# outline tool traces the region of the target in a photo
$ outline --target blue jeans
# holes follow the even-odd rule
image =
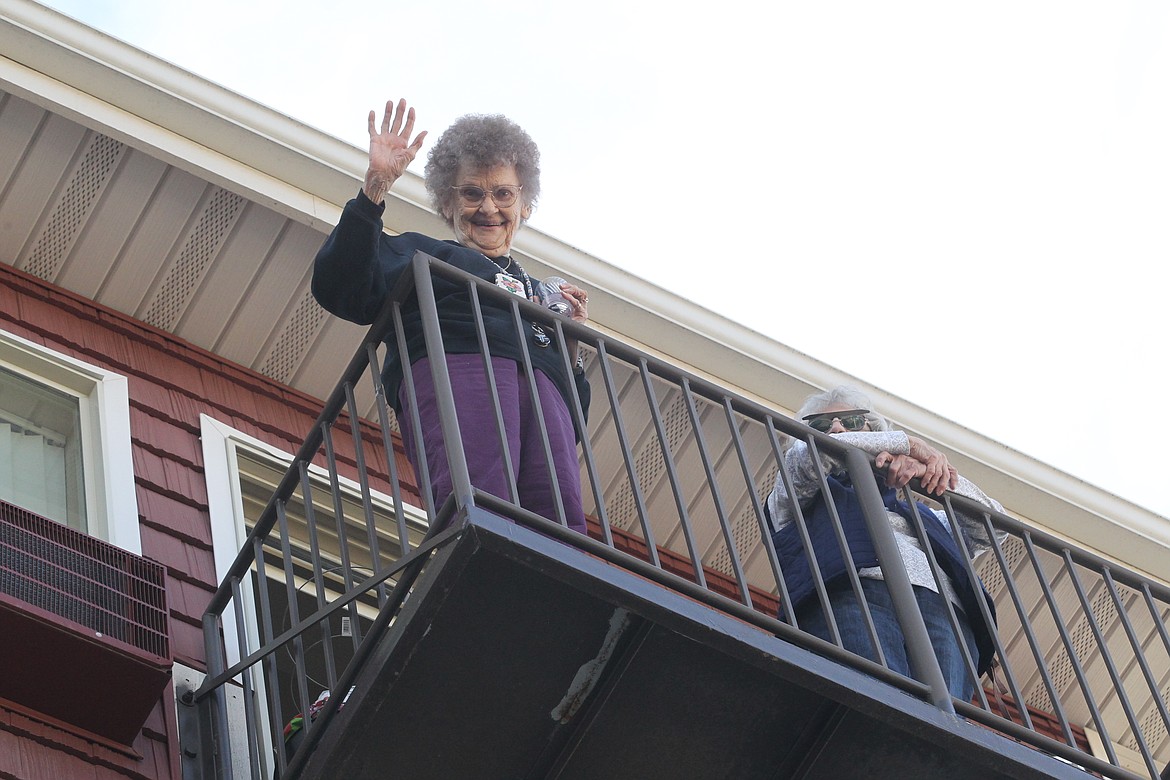
[[[945,598],[931,590],[914,585],[914,592],[945,681],[952,696],[962,701],[970,701],[974,692],[975,681],[971,677],[948,617]],[[905,676],[911,676],[905,640],[885,581],[862,578],[861,583],[888,668]],[[844,649],[876,662],[878,658],[866,627],[864,615],[850,584],[847,580],[829,586],[829,597]],[[796,616],[800,629],[831,642],[828,623],[816,597],[810,599],[797,610]],[[964,641],[973,660],[979,657],[974,635],[963,612],[956,607],[956,613]]]

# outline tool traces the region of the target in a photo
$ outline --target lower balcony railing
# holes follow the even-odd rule
[[[864,453],[711,383],[422,255],[415,258],[412,278],[393,293],[253,530],[204,616],[208,676],[186,699],[203,713],[199,758],[203,776],[298,777],[335,716],[364,668],[378,660],[377,643],[400,617],[424,571],[458,540],[468,518],[481,511],[502,517],[676,594],[756,631],[877,679],[894,695],[908,694],[944,713],[958,713],[959,727],[1028,746],[1040,760],[1113,778],[1160,778],[1170,760],[1170,635],[1170,590],[964,496],[914,497],[943,511],[954,539],[975,528],[988,547],[976,557],[962,544],[963,577],[990,596],[970,618],[994,626],[995,669],[982,679],[969,652],[963,658],[976,691],[970,702],[951,699],[885,514],[872,462]],[[385,340],[401,332],[404,307],[419,306],[431,354],[438,354],[440,334],[431,275],[463,281],[472,305],[508,308],[525,344],[530,321],[541,323],[558,345],[575,338],[587,353],[586,372],[594,391],[589,411],[575,392],[570,413],[580,431],[580,469],[591,533],[586,537],[567,529],[563,518],[538,518],[512,498],[487,495],[472,486],[461,450],[453,399],[439,360],[431,364],[455,489],[440,506],[405,468],[398,430],[412,421],[398,420],[380,385]],[[841,461],[861,496],[865,520],[905,637],[913,678],[804,632],[787,602],[793,586],[772,545],[765,505],[790,438]],[[815,560],[809,567],[818,600],[826,594]],[[800,506],[791,507],[802,535],[809,532]],[[235,725],[228,700],[242,701],[242,719]],[[924,540],[923,518],[915,512],[913,531]],[[956,628],[955,607],[948,601],[948,623]],[[940,579],[939,562],[929,555],[932,573]]]

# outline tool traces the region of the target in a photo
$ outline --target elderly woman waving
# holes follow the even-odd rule
[[[467,285],[433,276],[444,350],[442,355],[426,354],[419,308],[413,301],[403,305],[403,330],[408,354],[399,354],[395,336],[390,334],[383,383],[400,419],[405,448],[417,475],[421,474],[416,445],[422,445],[436,507],[453,491],[429,361],[446,362],[473,486],[506,499],[513,479],[521,507],[555,521],[558,491],[568,526],[585,533],[573,419],[569,411],[574,383],[584,411],[588,409],[589,391],[579,360],[571,376],[549,330],[526,320],[518,333],[508,304],[480,297],[494,384],[489,386]],[[390,236],[383,232],[384,197],[422,147],[425,131],[413,137],[416,112],[403,101],[389,102],[379,125],[372,110],[369,115],[369,161],[362,189],[346,206],[335,229],[318,252],[314,266],[313,293],[326,311],[360,324],[371,323],[418,250],[518,295],[540,302],[539,285],[510,253],[515,234],[532,213],[540,192],[539,150],[525,131],[504,116],[465,115],[441,135],[429,154],[424,179],[433,205],[452,230],[454,241],[413,233]],[[586,321],[588,297],[583,289],[566,283],[559,285],[572,320]],[[499,396],[512,475],[507,475],[490,393]],[[404,361],[411,369],[421,430],[410,424],[409,396],[403,382]],[[556,474],[551,480],[535,409],[541,409]],[[537,397],[534,401],[523,364],[524,349],[531,355]]]

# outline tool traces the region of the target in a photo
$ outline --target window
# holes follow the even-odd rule
[[[0,330],[0,498],[136,553],[141,551],[129,429],[128,383],[125,377],[82,362]]]
[[[201,418],[201,436],[217,576],[222,582],[294,457],[203,414]],[[277,635],[291,627],[288,594],[284,578],[283,562],[275,543],[268,543],[262,567],[253,566],[252,575],[241,582],[244,631],[249,647],[244,653],[239,646],[234,607],[225,610],[222,620],[228,666],[260,646],[262,620],[257,592],[262,587],[266,588],[273,631]],[[372,555],[365,526],[360,487],[342,478],[342,508],[347,536],[345,547],[352,571],[369,571],[375,557],[384,566],[397,557],[398,541],[392,497],[373,492],[370,498],[377,531],[378,556]],[[327,477],[321,468],[311,465],[309,472],[314,497],[313,512],[317,522],[317,547],[324,578],[324,599],[330,602],[344,590],[341,549]],[[286,506],[285,515],[290,531],[294,591],[302,619],[318,607],[313,579],[308,524],[299,488]],[[325,643],[338,669],[343,668],[354,652],[344,616],[330,617],[325,637],[315,633],[306,639],[304,654],[311,701],[325,686]],[[299,700],[289,651],[277,653],[275,674],[285,720],[306,708],[306,703]],[[411,547],[419,545],[426,533],[426,515],[420,508],[405,506]],[[368,598],[357,602],[357,615],[363,634],[378,612],[377,601]],[[267,713],[266,687],[271,679],[258,673],[254,680],[260,704]],[[264,756],[271,756],[270,729],[263,730]],[[266,574],[263,584],[255,573],[262,570]]]
[[[80,398],[30,380],[0,366],[0,499],[82,531],[87,529],[81,442]]]
[[[206,415],[201,415],[201,435],[217,577],[222,581],[294,457]],[[309,471],[314,490],[314,512],[318,522],[318,544],[322,565],[328,569],[340,567],[339,539],[330,528],[335,526],[327,476],[322,468],[311,466]],[[348,531],[347,551],[351,566],[358,570],[371,567],[369,548],[361,541],[366,538],[360,489],[353,481],[341,478],[342,508]],[[379,539],[379,558],[383,563],[396,557],[393,552],[398,549],[395,515],[392,498],[372,490],[373,511]],[[298,488],[286,508],[294,556],[294,568],[300,569],[309,558],[308,530]],[[426,533],[426,516],[422,509],[407,505],[405,510],[412,548],[419,545]],[[283,576],[276,565],[272,571]]]

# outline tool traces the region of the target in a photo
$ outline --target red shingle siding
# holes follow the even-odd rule
[[[258,399],[254,388],[241,386],[238,382],[216,372],[204,369],[199,372],[201,382],[206,395],[218,399],[236,414],[246,419],[255,420],[263,419],[262,408],[272,402],[270,398]]]
[[[202,630],[199,622],[180,615],[171,620],[170,629],[170,641],[172,654],[175,660],[187,666],[195,668],[202,667],[204,656],[204,647]]]
[[[203,506],[207,504],[207,491],[202,468],[196,470],[189,464],[156,454],[141,445],[134,435],[135,445],[133,451],[134,471],[137,482],[160,493],[180,500],[185,498]]]
[[[215,590],[211,587],[201,583],[197,583],[178,577],[168,577],[167,582],[167,603],[172,612],[185,615],[200,612]]]
[[[207,521],[206,505],[198,505],[183,498],[166,496],[151,491],[142,485],[137,485],[138,507],[142,522],[158,525],[160,522],[179,538],[210,547],[211,543],[210,527]]]
[[[0,777],[9,778],[7,777],[19,778],[24,774],[20,748],[21,738],[11,730],[11,714],[0,706]]]
[[[191,544],[168,533],[165,525],[143,522],[140,527],[143,555],[166,565],[169,576],[175,576],[213,586],[217,583],[212,549]],[[202,613],[202,604],[199,613],[187,616],[197,619]],[[170,605],[172,613],[176,606]]]
[[[168,756],[167,743],[174,740],[175,725],[167,725],[165,734],[156,735],[144,729],[129,750],[118,750],[29,713],[8,706],[0,700],[0,777],[27,780],[179,780],[177,754],[173,760]],[[165,697],[159,708],[168,701],[173,705],[173,697]]]
[[[132,405],[130,411],[131,426],[136,438],[142,447],[193,467],[202,468],[202,451],[197,437],[189,435],[194,432],[187,427],[180,427],[171,420],[154,416],[154,410],[145,409],[136,405]]]

